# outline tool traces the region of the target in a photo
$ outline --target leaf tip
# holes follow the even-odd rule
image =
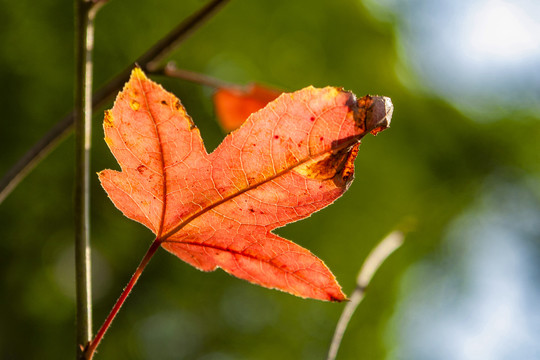
[[[340,302],[349,301],[348,297],[347,296],[342,290],[341,286],[339,285],[335,279],[334,278],[334,283],[331,287],[326,290],[326,294],[327,298],[325,299],[321,299],[323,300],[331,302]]]
[[[140,67],[139,68],[138,66],[133,69],[131,74],[131,78],[134,79],[146,80],[147,78],[146,76]]]
[[[102,180],[105,175],[106,174],[104,174],[106,170],[102,170],[95,173],[97,174],[99,180],[100,180],[101,183],[102,181]]]
[[[339,302],[337,303],[346,302],[350,301],[344,293],[341,293],[337,296],[332,296],[331,294],[329,301],[334,302]]]

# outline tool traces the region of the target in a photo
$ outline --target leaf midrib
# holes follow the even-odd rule
[[[158,142],[161,163],[162,181],[162,194],[163,194],[161,215],[159,227],[156,236],[156,240],[160,239],[163,231],[163,227],[165,219],[167,204],[167,177],[165,167],[164,151],[160,134],[156,119],[153,114],[148,102],[147,92],[141,79],[137,77],[138,82],[142,92],[146,107],[148,109],[148,113],[154,126],[155,131]]]

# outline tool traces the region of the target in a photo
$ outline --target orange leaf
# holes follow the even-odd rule
[[[199,132],[177,98],[146,77],[140,69],[135,69],[129,81],[117,98],[113,108],[106,112],[104,123],[106,141],[123,171],[104,170],[99,175],[102,185],[115,205],[128,217],[145,225],[156,234],[156,241],[169,251],[200,270],[211,271],[219,267],[235,276],[266,287],[279,289],[303,297],[338,301],[346,299],[333,275],[321,260],[305,249],[272,233],[273,229],[306,217],[335,201],[348,187],[353,178],[354,162],[360,139],[370,131],[388,127],[393,107],[389,98],[367,96],[357,101],[353,94],[333,87],[318,89],[311,87],[289,94],[284,94],[261,110],[251,115],[240,129],[228,135],[217,149],[209,155],[206,151]]]
[[[250,115],[266,106],[269,102],[277,98],[282,93],[257,84],[251,84],[244,89],[220,87],[214,95],[213,99],[218,119],[223,129],[228,132],[236,129],[241,126]]]

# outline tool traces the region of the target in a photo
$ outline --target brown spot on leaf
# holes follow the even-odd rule
[[[369,107],[372,103],[372,97],[369,95],[367,95],[357,100],[357,104],[359,108],[365,108]]]
[[[346,183],[353,179],[352,178],[354,174],[354,161],[356,158],[359,149],[360,143],[355,144],[349,153],[342,170],[341,173],[342,180]]]
[[[187,113],[180,100],[178,99],[174,99],[174,107],[188,123],[188,126],[190,131],[196,129],[197,129],[197,127],[194,123],[192,119]]]
[[[167,101],[165,100],[161,100],[161,102],[160,103],[164,105],[168,105]]]
[[[372,104],[372,97],[369,95],[367,95],[358,99],[356,105],[356,109],[354,109],[354,118],[356,126],[361,129],[365,131],[366,129],[366,118],[367,110]]]
[[[325,180],[334,179],[338,185],[345,185],[352,176],[354,172],[354,160],[357,155],[359,143],[349,148],[345,148],[340,150],[322,155],[307,162],[295,168],[294,171],[299,174],[312,179]]]
[[[393,105],[390,98],[382,96],[371,96],[367,95],[357,100],[356,107],[353,106],[354,117],[356,125],[363,130],[369,132],[374,135],[390,126],[391,119],[393,111]]]
[[[298,164],[298,159],[293,152],[287,149],[285,154],[286,162],[286,163],[291,165],[296,164]]]
[[[146,166],[142,165],[140,165],[137,167],[137,171],[142,174],[146,169]]]
[[[140,107],[140,103],[133,99],[130,102],[130,106],[132,110],[137,111]]]
[[[111,110],[107,110],[105,111],[104,122],[104,126],[107,127],[113,127],[114,125],[114,119]]]

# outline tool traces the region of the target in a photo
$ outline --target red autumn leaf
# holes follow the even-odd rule
[[[261,110],[251,115],[240,129],[228,135],[214,152],[207,154],[199,132],[177,98],[147,78],[140,69],[135,69],[111,110],[107,111],[104,120],[105,139],[123,171],[104,170],[99,175],[102,185],[115,205],[128,217],[145,225],[156,234],[156,242],[186,262],[201,270],[212,271],[218,267],[235,276],[266,287],[279,289],[303,297],[338,301],[346,299],[335,279],[323,262],[307,250],[274,234],[272,230],[308,216],[333,202],[346,191],[352,181],[354,168],[353,162],[357,152],[360,139],[369,131],[386,128],[390,122],[392,106],[389,98],[367,96],[356,101],[354,94],[331,87],[319,89],[311,87],[289,94],[284,94]]]
[[[213,99],[218,119],[223,129],[228,132],[236,129],[241,126],[248,117],[253,113],[266,106],[271,101],[277,98],[281,92],[256,84],[250,84],[244,89],[223,87],[218,89],[214,95]]]

